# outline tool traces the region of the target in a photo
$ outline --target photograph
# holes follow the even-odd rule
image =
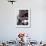
[[[28,9],[21,9],[20,8],[19,13],[17,16],[17,25],[16,23],[17,27],[29,27],[30,25],[30,15],[31,17],[30,10]]]

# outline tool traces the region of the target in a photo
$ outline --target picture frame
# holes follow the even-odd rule
[[[21,9],[18,9],[18,13],[16,17],[17,22],[16,22],[16,26],[17,28],[28,28],[31,27],[31,9],[28,8],[21,8]],[[19,20],[19,19],[21,19]],[[21,21],[20,20],[21,20]]]

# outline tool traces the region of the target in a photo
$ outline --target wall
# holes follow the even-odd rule
[[[46,23],[45,19],[46,21],[46,16],[45,11],[43,6],[45,5],[43,1],[44,0],[17,0],[16,3],[15,2],[13,6],[10,2],[7,2],[7,0],[0,0],[0,40],[12,40],[10,39],[15,40],[19,32],[24,32],[28,33],[33,40],[37,40],[38,41],[42,40],[46,40],[45,34],[46,36],[46,30],[45,32],[46,28]],[[30,8],[31,10],[31,28],[16,28],[16,22],[17,10],[22,8]]]

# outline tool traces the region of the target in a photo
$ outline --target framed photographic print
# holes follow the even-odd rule
[[[30,27],[31,25],[30,26],[31,22],[30,24],[31,20],[30,22],[31,14],[30,9],[19,9],[18,12],[16,19],[17,19],[16,26],[17,27]]]

